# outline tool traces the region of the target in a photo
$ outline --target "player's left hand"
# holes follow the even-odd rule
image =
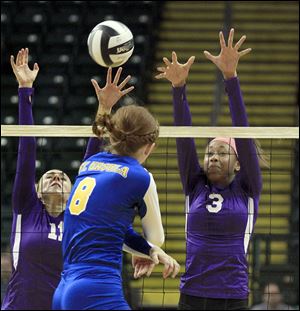
[[[170,274],[173,279],[178,274],[180,270],[180,266],[176,260],[164,252],[160,247],[156,246],[152,246],[150,253],[150,259],[140,257],[132,255],[132,265],[134,269],[134,278],[138,278],[144,275],[150,276],[155,266],[161,262],[164,266],[163,273],[163,278],[166,278],[170,276]]]
[[[172,279],[173,278],[178,274],[180,270],[180,266],[178,262],[173,258],[166,253],[159,247],[154,245],[151,249],[150,252],[150,256],[151,258],[156,264],[161,263],[164,265],[163,274],[163,278],[165,278],[165,279],[171,275]]]
[[[102,88],[100,88],[96,80],[92,79],[91,81],[94,87],[97,97],[100,106],[104,112],[109,113],[114,105],[117,103],[120,98],[134,89],[134,85],[126,89],[123,89],[130,79],[131,77],[129,74],[118,86],[118,84],[122,70],[122,67],[119,67],[114,79],[112,83],[112,69],[110,66],[107,71],[107,76],[106,85]]]
[[[227,47],[224,37],[223,32],[219,32],[219,37],[221,49],[220,54],[216,56],[211,55],[208,51],[204,51],[204,55],[216,65],[222,72],[225,79],[229,79],[233,77],[237,76],[237,67],[239,59],[243,56],[247,54],[251,51],[251,48],[248,48],[239,52],[238,51],[245,40],[247,36],[243,35],[240,39],[233,48],[234,29],[232,28],[229,34]]]

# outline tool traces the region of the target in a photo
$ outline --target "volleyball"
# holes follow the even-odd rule
[[[117,21],[110,20],[99,23],[95,26],[90,33],[87,40],[88,50],[90,55],[95,62],[101,66],[106,67],[117,67],[122,65],[129,59],[133,52],[134,48],[134,44],[133,35],[129,28],[122,23]]]

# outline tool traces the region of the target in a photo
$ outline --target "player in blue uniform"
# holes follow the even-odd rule
[[[88,158],[82,163],[68,202],[65,213],[65,228],[63,238],[63,255],[64,263],[62,277],[53,299],[53,309],[68,309],[131,310],[123,296],[121,273],[122,267],[122,250],[125,242],[127,250],[135,249],[137,254],[149,258],[153,258],[165,264],[164,277],[176,275],[179,271],[179,265],[175,260],[163,252],[159,247],[164,241],[164,236],[155,182],[152,175],[141,164],[147,159],[154,147],[159,133],[159,124],[145,108],[132,105],[119,108],[115,114],[111,116],[110,111],[115,102],[111,97],[105,95],[108,88],[115,88],[122,94],[123,83],[117,86],[122,69],[118,70],[113,82],[111,82],[112,71],[109,67],[107,75],[107,85],[101,90],[96,82],[92,80],[102,106],[97,115],[93,127],[93,131],[100,139],[104,133],[108,133],[110,141],[110,150],[98,153]],[[137,234],[132,234],[132,224],[136,213],[140,214],[144,237],[152,244],[150,245]]]
[[[257,216],[259,200],[262,187],[261,173],[256,149],[253,139],[238,139],[217,137],[207,145],[203,168],[199,163],[193,139],[180,138],[176,140],[180,174],[186,199],[186,237],[187,241],[186,270],[181,279],[179,308],[193,310],[240,310],[247,309],[248,301],[248,291],[247,250]],[[236,71],[240,57],[248,53],[251,49],[238,51],[247,36],[243,36],[233,47],[234,30],[231,28],[227,47],[222,32],[219,33],[220,39],[221,51],[218,56],[213,56],[207,51],[203,52],[223,73],[226,90],[228,96],[233,126],[249,126]],[[189,70],[194,61],[193,55],[185,64],[178,63],[176,53],[172,52],[172,64],[167,58],[163,59],[166,66],[157,68],[161,72],[155,77],[164,78],[172,82],[175,125],[180,126],[191,126],[191,116],[186,96],[186,82]]]

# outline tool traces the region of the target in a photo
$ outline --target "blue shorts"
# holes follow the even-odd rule
[[[63,271],[61,280],[54,294],[53,298],[52,309],[55,310],[131,310],[124,297],[122,285],[122,279],[119,271],[109,268],[101,267],[101,269],[84,265],[86,266],[74,269],[67,269]]]

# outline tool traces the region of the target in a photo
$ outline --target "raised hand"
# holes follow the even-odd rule
[[[182,64],[178,62],[176,53],[173,50],[172,55],[172,62],[171,62],[165,57],[163,57],[163,60],[166,66],[167,67],[159,67],[156,69],[160,72],[162,72],[154,77],[158,79],[164,78],[168,80],[172,83],[173,87],[179,87],[184,85],[188,76],[191,65],[194,63],[195,57],[196,56],[191,56],[188,61],[184,64]]]
[[[233,77],[237,76],[237,67],[239,59],[243,56],[247,54],[251,51],[251,48],[248,48],[239,52],[238,51],[245,40],[247,36],[243,35],[240,39],[233,48],[233,44],[234,31],[233,27],[230,31],[228,39],[228,44],[226,47],[224,36],[222,32],[219,33],[220,44],[221,48],[220,55],[216,56],[211,55],[208,51],[204,51],[204,55],[216,65],[222,72],[225,79],[229,79]]]
[[[19,87],[32,87],[33,83],[35,80],[37,76],[39,69],[38,65],[39,64],[35,63],[32,70],[29,68],[28,63],[28,56],[29,52],[28,48],[23,49],[23,47],[18,53],[16,58],[16,62],[14,62],[14,57],[15,56],[11,55],[10,60],[13,71],[19,84]]]
[[[122,90],[130,79],[131,77],[129,74],[118,86],[118,84],[122,70],[122,67],[119,67],[114,79],[112,83],[112,69],[110,66],[107,71],[107,76],[106,85],[102,88],[100,88],[96,80],[92,79],[91,81],[94,87],[98,100],[99,104],[99,108],[102,112],[109,113],[114,105],[117,103],[120,98],[134,89],[134,85],[126,89]]]

